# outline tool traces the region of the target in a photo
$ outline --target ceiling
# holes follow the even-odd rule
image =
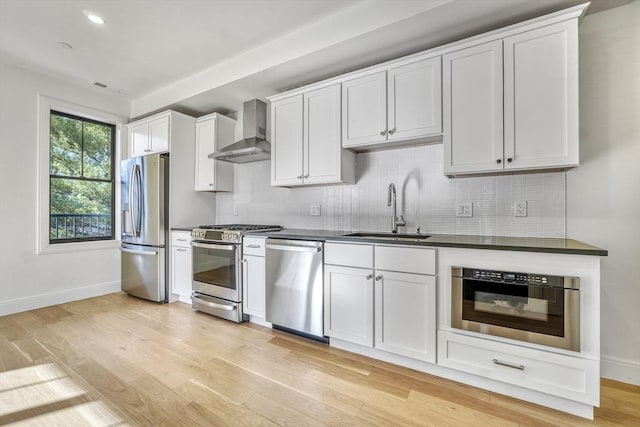
[[[108,85],[106,89],[94,88],[131,101],[131,115],[137,117],[168,107],[195,115],[218,111],[224,113],[240,109],[243,101],[255,97],[263,99],[277,92],[503,26],[581,3],[577,0],[165,0],[47,0],[0,0],[0,60],[86,86],[98,82]],[[625,4],[631,0],[592,0],[591,12]],[[85,17],[90,11],[106,19],[105,25],[94,24]],[[72,48],[65,47],[60,42],[68,43]]]

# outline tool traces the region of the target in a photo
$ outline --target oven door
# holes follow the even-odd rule
[[[225,299],[235,302],[241,302],[241,290],[240,273],[239,269],[240,261],[239,245],[231,244],[218,244],[195,241],[192,244],[192,288],[194,292]]]
[[[579,302],[579,289],[499,282],[463,277],[452,277],[452,326],[455,328],[576,351],[580,351]]]

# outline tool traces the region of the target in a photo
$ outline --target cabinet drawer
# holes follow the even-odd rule
[[[265,238],[261,237],[243,237],[243,255],[251,255],[265,257]]]
[[[414,248],[390,246],[375,246],[375,268],[378,270],[386,270],[410,273],[435,275],[436,270],[435,261],[435,256],[436,252],[434,249]]]
[[[538,350],[444,331],[438,331],[438,364],[444,366],[522,387],[580,402],[598,406],[599,372],[599,363],[595,360],[585,359]]]
[[[184,231],[185,232],[179,231],[173,231],[171,234],[171,243],[173,247],[190,247],[191,239],[190,232]]]
[[[352,267],[373,268],[373,245],[367,245],[346,244],[336,243],[325,243],[325,264],[340,265],[344,265]]]

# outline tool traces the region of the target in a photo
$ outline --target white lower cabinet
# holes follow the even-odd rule
[[[255,237],[243,237],[243,244],[242,272],[243,294],[243,312],[248,315],[264,319],[265,313],[265,238]]]
[[[599,361],[549,352],[446,331],[438,331],[438,364],[447,367],[544,393],[592,405],[599,405]]]
[[[374,300],[373,277],[373,270],[367,269],[326,265],[324,272],[325,277],[324,292],[325,309],[324,314],[324,323],[325,335],[369,347],[373,347],[373,325],[374,321],[373,304]]]
[[[192,278],[192,250],[190,244],[191,240],[190,233],[185,231],[172,231],[171,262],[171,292],[177,300],[187,303],[191,303]]]
[[[413,248],[393,246],[326,243],[325,248],[325,334],[332,338],[435,364],[436,358],[436,291],[434,275],[414,273],[435,272],[435,249]],[[357,268],[348,264],[357,259]],[[334,263],[343,265],[327,265],[327,260]],[[381,270],[378,266],[384,266],[387,270]]]
[[[435,277],[423,275],[382,271],[377,270],[375,280],[375,347],[379,349],[432,363],[436,362],[435,344],[436,340],[436,286]]]

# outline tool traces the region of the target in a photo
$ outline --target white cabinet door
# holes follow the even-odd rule
[[[436,356],[436,300],[435,277],[429,276],[376,270],[375,285],[375,347],[382,350],[435,364]]]
[[[258,256],[245,256],[243,260],[243,310],[245,314],[256,316],[261,318],[265,318],[265,258]]]
[[[129,139],[130,157],[136,157],[145,155],[149,153],[149,124],[145,122],[145,123],[134,124],[129,127]]]
[[[326,336],[370,347],[373,347],[373,303],[374,297],[373,292],[373,270],[329,265],[325,265],[324,274],[324,328]]]
[[[216,122],[213,118],[205,121],[200,121],[196,123],[196,150],[195,173],[195,191],[212,191],[215,187],[215,177],[214,170],[215,166],[214,159],[209,159],[207,156],[215,151]]]
[[[438,134],[442,132],[441,76],[441,57],[437,57],[390,69],[388,73],[388,141],[398,140]]]
[[[149,123],[149,136],[151,152],[156,153],[169,152],[170,119],[168,115],[151,121]]]
[[[271,104],[271,186],[285,186],[302,184],[303,170],[303,95],[297,95]]]
[[[304,183],[309,184],[337,182],[341,182],[341,112],[340,83],[332,86],[309,92],[304,94],[304,144],[303,148],[304,166]]]
[[[343,147],[353,147],[386,141],[387,129],[386,72],[381,72],[350,80],[342,83],[342,119]]]
[[[172,273],[171,280],[172,286],[171,293],[178,295],[179,300],[186,303],[190,302],[190,298],[192,286],[192,251],[190,247],[172,247],[171,269]]]
[[[444,168],[445,175],[463,172],[485,172],[503,169],[503,84],[502,39],[464,49],[443,56],[443,140],[445,161]]]
[[[505,71],[504,75],[505,105],[505,169],[575,166],[579,164],[578,151],[578,22],[573,20],[555,24],[512,36],[504,39],[504,51]]]

